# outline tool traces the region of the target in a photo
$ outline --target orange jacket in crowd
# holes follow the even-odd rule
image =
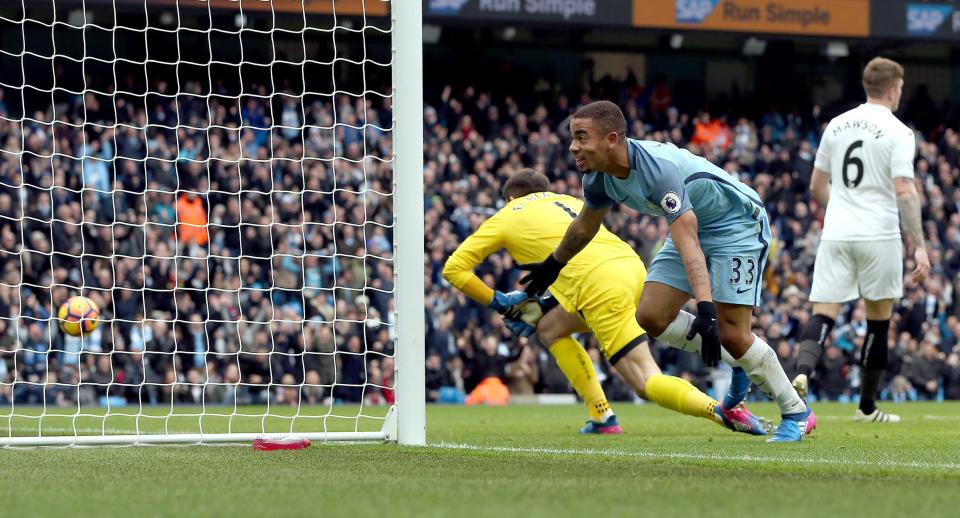
[[[482,380],[470,394],[466,398],[465,403],[468,405],[477,405],[484,404],[492,406],[500,406],[508,404],[510,399],[510,393],[508,387],[497,376],[491,376]]]
[[[692,143],[700,145],[709,144],[724,149],[728,148],[731,142],[731,132],[729,127],[719,119],[713,119],[707,122],[698,121],[695,126],[695,130],[691,140]]]
[[[178,226],[179,240],[184,244],[191,242],[201,246],[206,245],[208,241],[208,234],[206,226],[207,222],[207,213],[201,198],[195,194],[191,193],[190,194],[184,193],[178,199],[176,203],[176,211],[179,224]]]

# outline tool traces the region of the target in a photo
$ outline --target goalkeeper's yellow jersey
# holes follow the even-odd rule
[[[572,196],[547,192],[541,192],[514,199],[486,221],[456,249],[446,263],[443,272],[444,278],[471,298],[486,305],[493,298],[493,290],[487,286],[472,272],[486,257],[504,247],[518,264],[536,263],[542,261],[557,248],[570,224],[582,208],[584,202]],[[611,259],[638,256],[632,248],[602,225],[593,240],[564,267],[555,283],[550,288],[551,292],[572,301],[577,300],[581,281],[589,272]]]

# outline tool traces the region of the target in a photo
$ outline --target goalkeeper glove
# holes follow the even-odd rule
[[[517,318],[504,317],[504,322],[507,328],[515,335],[519,337],[528,337],[535,333],[535,327]]]
[[[530,296],[524,291],[517,290],[505,293],[496,290],[493,298],[487,306],[504,315],[504,321],[507,328],[515,335],[521,337],[527,337],[532,335],[535,331],[535,326],[528,323],[523,320],[524,312],[522,308],[523,303],[530,300]]]
[[[515,290],[508,293],[504,293],[500,291],[495,291],[493,298],[486,306],[502,314],[506,313],[508,310],[530,298],[524,291]]]
[[[520,284],[527,284],[525,290],[528,295],[538,297],[542,295],[557,279],[561,271],[566,265],[554,258],[552,252],[543,262],[524,265],[519,265],[518,268],[531,272],[519,280]]]
[[[692,340],[695,336],[699,334],[701,338],[701,357],[704,363],[708,367],[715,367],[719,364],[721,357],[721,346],[717,321],[717,312],[716,307],[713,302],[707,301],[702,301],[697,303],[697,315],[686,337],[687,340]]]

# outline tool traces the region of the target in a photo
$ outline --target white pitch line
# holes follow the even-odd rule
[[[843,466],[863,466],[887,468],[909,468],[955,470],[960,469],[960,463],[935,463],[916,461],[877,461],[850,459],[810,458],[785,458],[745,455],[701,454],[678,452],[662,452],[563,448],[522,447],[488,446],[441,442],[427,446],[441,449],[464,450],[487,452],[514,453],[531,453],[557,455],[587,455],[653,459],[662,460],[668,459],[706,461],[767,462],[809,464],[825,464]]]
[[[817,415],[817,421],[845,421],[854,422],[852,416],[838,416],[834,415],[824,416]],[[921,415],[919,419],[928,420],[960,420],[960,415],[954,415],[950,416],[944,415]],[[910,417],[906,417],[907,420],[909,423]]]
[[[830,415],[817,415],[817,421],[848,421],[854,423],[852,413],[850,416]],[[919,416],[920,419],[929,420],[960,420],[960,415],[925,415],[927,414]],[[907,423],[912,417],[906,417]]]

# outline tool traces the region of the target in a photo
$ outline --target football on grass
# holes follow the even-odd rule
[[[72,336],[84,336],[88,335],[95,330],[99,322],[99,309],[95,303],[89,298],[81,296],[75,296],[70,298],[59,307],[58,314],[60,328],[66,333]]]

